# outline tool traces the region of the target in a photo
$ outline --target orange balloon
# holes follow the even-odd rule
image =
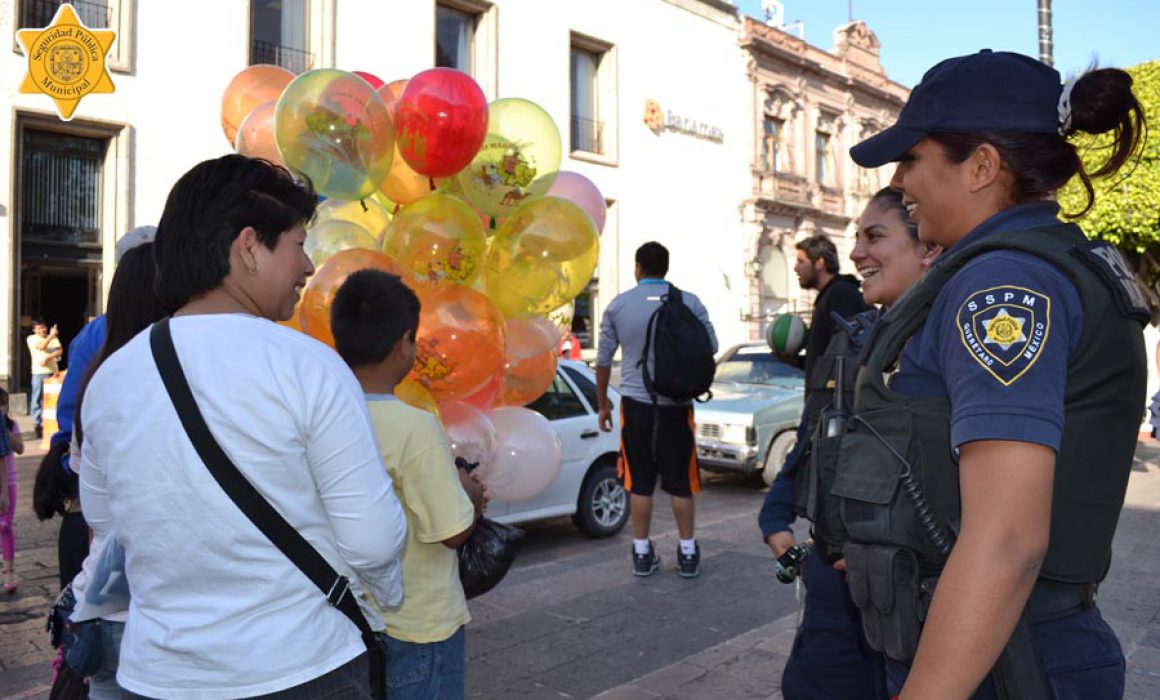
[[[260,105],[250,112],[241,123],[236,135],[235,148],[237,153],[253,158],[261,158],[276,164],[284,166],[281,155],[275,141],[273,124],[274,112],[276,101],[270,101]]]
[[[396,109],[397,103],[407,84],[407,79],[399,79],[381,86],[376,89],[386,106],[392,122],[394,122],[396,117]]]
[[[486,410],[493,406],[503,385],[504,373],[502,369],[493,375],[481,388],[459,400],[463,402],[467,403],[481,410]]]
[[[555,376],[558,360],[558,356],[553,347],[544,352],[525,358],[512,357],[506,365],[502,387],[494,405],[522,406],[539,398],[550,386]]]
[[[289,319],[282,321],[277,321],[278,324],[299,332],[304,332],[301,322],[301,316],[302,302],[300,299],[294,309],[293,315]]]
[[[299,317],[303,330],[312,337],[333,347],[335,343],[330,324],[330,308],[338,289],[350,274],[360,269],[376,269],[400,276],[401,269],[392,257],[379,251],[364,249],[349,249],[334,253],[321,265],[307,283],[300,305]]]
[[[425,196],[431,192],[430,179],[415,172],[401,156],[396,142],[394,158],[390,169],[380,188],[389,199],[401,205],[409,204]],[[407,79],[392,81],[376,90],[386,105],[393,123],[395,117],[395,111],[399,97],[407,84]]]
[[[443,284],[419,290],[421,306],[415,367],[408,376],[417,379],[441,402],[468,396],[478,390],[502,368],[505,361],[503,319],[489,298],[475,290],[464,286]]]
[[[277,101],[284,89],[295,77],[293,73],[279,66],[261,64],[250,66],[238,73],[230,82],[223,95],[221,110],[221,125],[226,138],[232,147],[236,144],[236,137],[243,121],[255,108],[267,102]]]
[[[395,387],[394,394],[398,399],[411,406],[431,413],[441,420],[441,413],[438,403],[428,390],[414,378],[407,377]]]

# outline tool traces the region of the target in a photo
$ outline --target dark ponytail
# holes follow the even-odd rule
[[[1147,127],[1143,109],[1132,90],[1132,76],[1120,69],[1106,68],[1087,71],[1076,80],[1070,97],[1071,119],[1065,134],[1018,132],[931,133],[930,138],[943,146],[949,159],[957,163],[963,162],[982,144],[989,143],[998,150],[1004,166],[1013,176],[1012,196],[1014,204],[1050,199],[1077,173],[1088,197],[1082,211],[1064,214],[1070,218],[1078,218],[1091,209],[1096,198],[1090,178],[1109,176],[1120,170],[1140,149]],[[1078,132],[1093,134],[1113,133],[1107,160],[1090,174],[1086,171],[1077,148],[1065,138]]]

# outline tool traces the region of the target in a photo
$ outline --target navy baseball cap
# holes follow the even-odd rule
[[[1057,133],[1059,128],[1058,104],[1062,89],[1060,74],[1053,68],[1033,58],[1012,52],[995,52],[985,49],[978,53],[944,60],[928,70],[911,94],[894,125],[852,147],[849,152],[853,160],[863,167],[874,168],[897,160],[931,132],[978,132],[987,131]]]

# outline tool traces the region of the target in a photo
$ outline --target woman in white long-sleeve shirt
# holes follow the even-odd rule
[[[159,295],[175,312],[170,326],[180,363],[212,434],[239,470],[291,525],[360,593],[370,594],[383,605],[398,605],[402,596],[399,562],[406,532],[405,519],[377,450],[360,387],[340,358],[326,346],[272,322],[289,318],[312,265],[302,249],[305,222],[314,214],[315,194],[277,166],[237,155],[200,163],[179,180],[168,197],[155,244]],[[89,384],[81,414],[85,431],[81,496],[89,523],[99,536],[113,531],[124,547],[132,598],[117,677],[122,688],[144,698],[207,700],[259,696],[277,698],[370,698],[366,650],[357,629],[248,519],[217,484],[187,438],[154,364],[146,331],[104,362]]]

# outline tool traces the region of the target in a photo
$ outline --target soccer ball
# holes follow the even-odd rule
[[[766,341],[775,354],[785,357],[794,357],[804,348],[808,338],[809,329],[803,320],[798,316],[786,313],[775,317],[768,327]]]

